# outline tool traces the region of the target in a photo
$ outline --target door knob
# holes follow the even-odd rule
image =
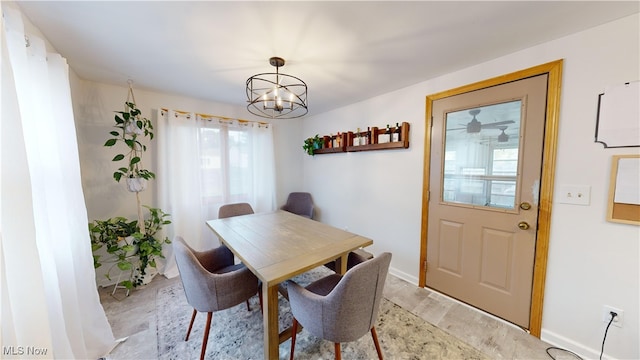
[[[520,204],[520,208],[523,210],[527,210],[531,209],[531,204],[527,202],[523,202]]]
[[[530,228],[530,226],[527,222],[523,221],[522,221],[518,223],[518,227],[522,230],[526,230]]]

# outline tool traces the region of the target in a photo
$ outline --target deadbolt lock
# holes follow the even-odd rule
[[[520,204],[520,208],[523,210],[527,210],[531,209],[531,204],[527,202],[523,202]]]
[[[527,222],[523,221],[522,221],[518,223],[518,227],[522,230],[526,230],[530,228],[530,226]]]

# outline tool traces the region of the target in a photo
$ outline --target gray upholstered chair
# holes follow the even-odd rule
[[[298,324],[315,336],[333,342],[335,346],[335,359],[341,359],[340,342],[349,342],[357,340],[370,330],[379,359],[383,358],[375,329],[375,324],[391,257],[391,253],[384,253],[379,256],[355,266],[344,275],[333,274],[314,282],[305,288],[292,281],[286,283],[287,291],[293,317],[290,359],[293,359]]]
[[[227,218],[236,216],[254,214],[254,212],[250,204],[246,203],[232,203],[223,205],[219,208],[218,215],[218,219]],[[262,292],[258,290],[259,300],[260,306],[262,311],[263,303]],[[259,287],[260,289],[262,284],[259,280]],[[247,307],[249,307],[249,304],[247,300]]]
[[[356,249],[348,254],[347,265],[347,270],[348,270],[357,265],[365,261],[369,260],[373,258],[373,254],[370,253],[363,249]],[[335,260],[325,264],[323,265],[336,273],[336,262]]]
[[[255,214],[250,204],[246,203],[234,203],[232,204],[227,204],[220,206],[218,214],[218,218],[225,218],[242,215]]]
[[[304,192],[294,192],[290,193],[286,202],[280,209],[302,216],[309,218],[313,218],[314,209],[314,205],[310,193]]]
[[[188,246],[182,237],[176,236],[173,242],[175,256],[187,301],[194,309],[185,340],[188,341],[189,337],[197,312],[207,312],[207,318],[204,333],[200,359],[204,360],[213,312],[229,308],[246,301],[258,292],[258,280],[254,274],[242,264],[234,264],[234,257],[230,250],[223,246],[209,250],[200,252],[194,250]]]

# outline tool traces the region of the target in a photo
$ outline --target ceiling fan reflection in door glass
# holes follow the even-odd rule
[[[449,132],[446,137],[459,137],[455,134],[459,134],[466,138],[468,134],[475,137],[480,133],[484,141],[490,139],[499,143],[505,143],[509,142],[510,136],[515,136],[519,135],[520,121],[520,110],[522,103],[521,99],[498,104],[495,104],[452,112],[446,115],[446,131]]]

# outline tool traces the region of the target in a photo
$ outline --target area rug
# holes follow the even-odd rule
[[[385,359],[489,359],[483,353],[423,320],[386,299],[382,300],[376,327],[378,336]],[[257,296],[250,299],[251,311],[247,310],[246,304],[240,304],[232,308],[214,313],[206,354],[206,359],[236,360],[241,359],[263,359],[263,320]],[[180,282],[158,290],[156,301],[158,353],[160,359],[197,359],[200,353],[206,314],[198,313],[188,342],[184,340],[193,308],[188,305]],[[303,329],[297,336],[295,359],[328,359],[334,357],[334,347],[332,343],[316,338]],[[343,359],[377,359],[377,354],[369,332],[357,341],[341,344]],[[291,325],[292,319],[289,305],[286,299],[279,297],[279,322],[281,331]],[[292,279],[302,285],[326,275],[329,270],[318,268]],[[280,359],[289,359],[290,339],[280,344]]]

